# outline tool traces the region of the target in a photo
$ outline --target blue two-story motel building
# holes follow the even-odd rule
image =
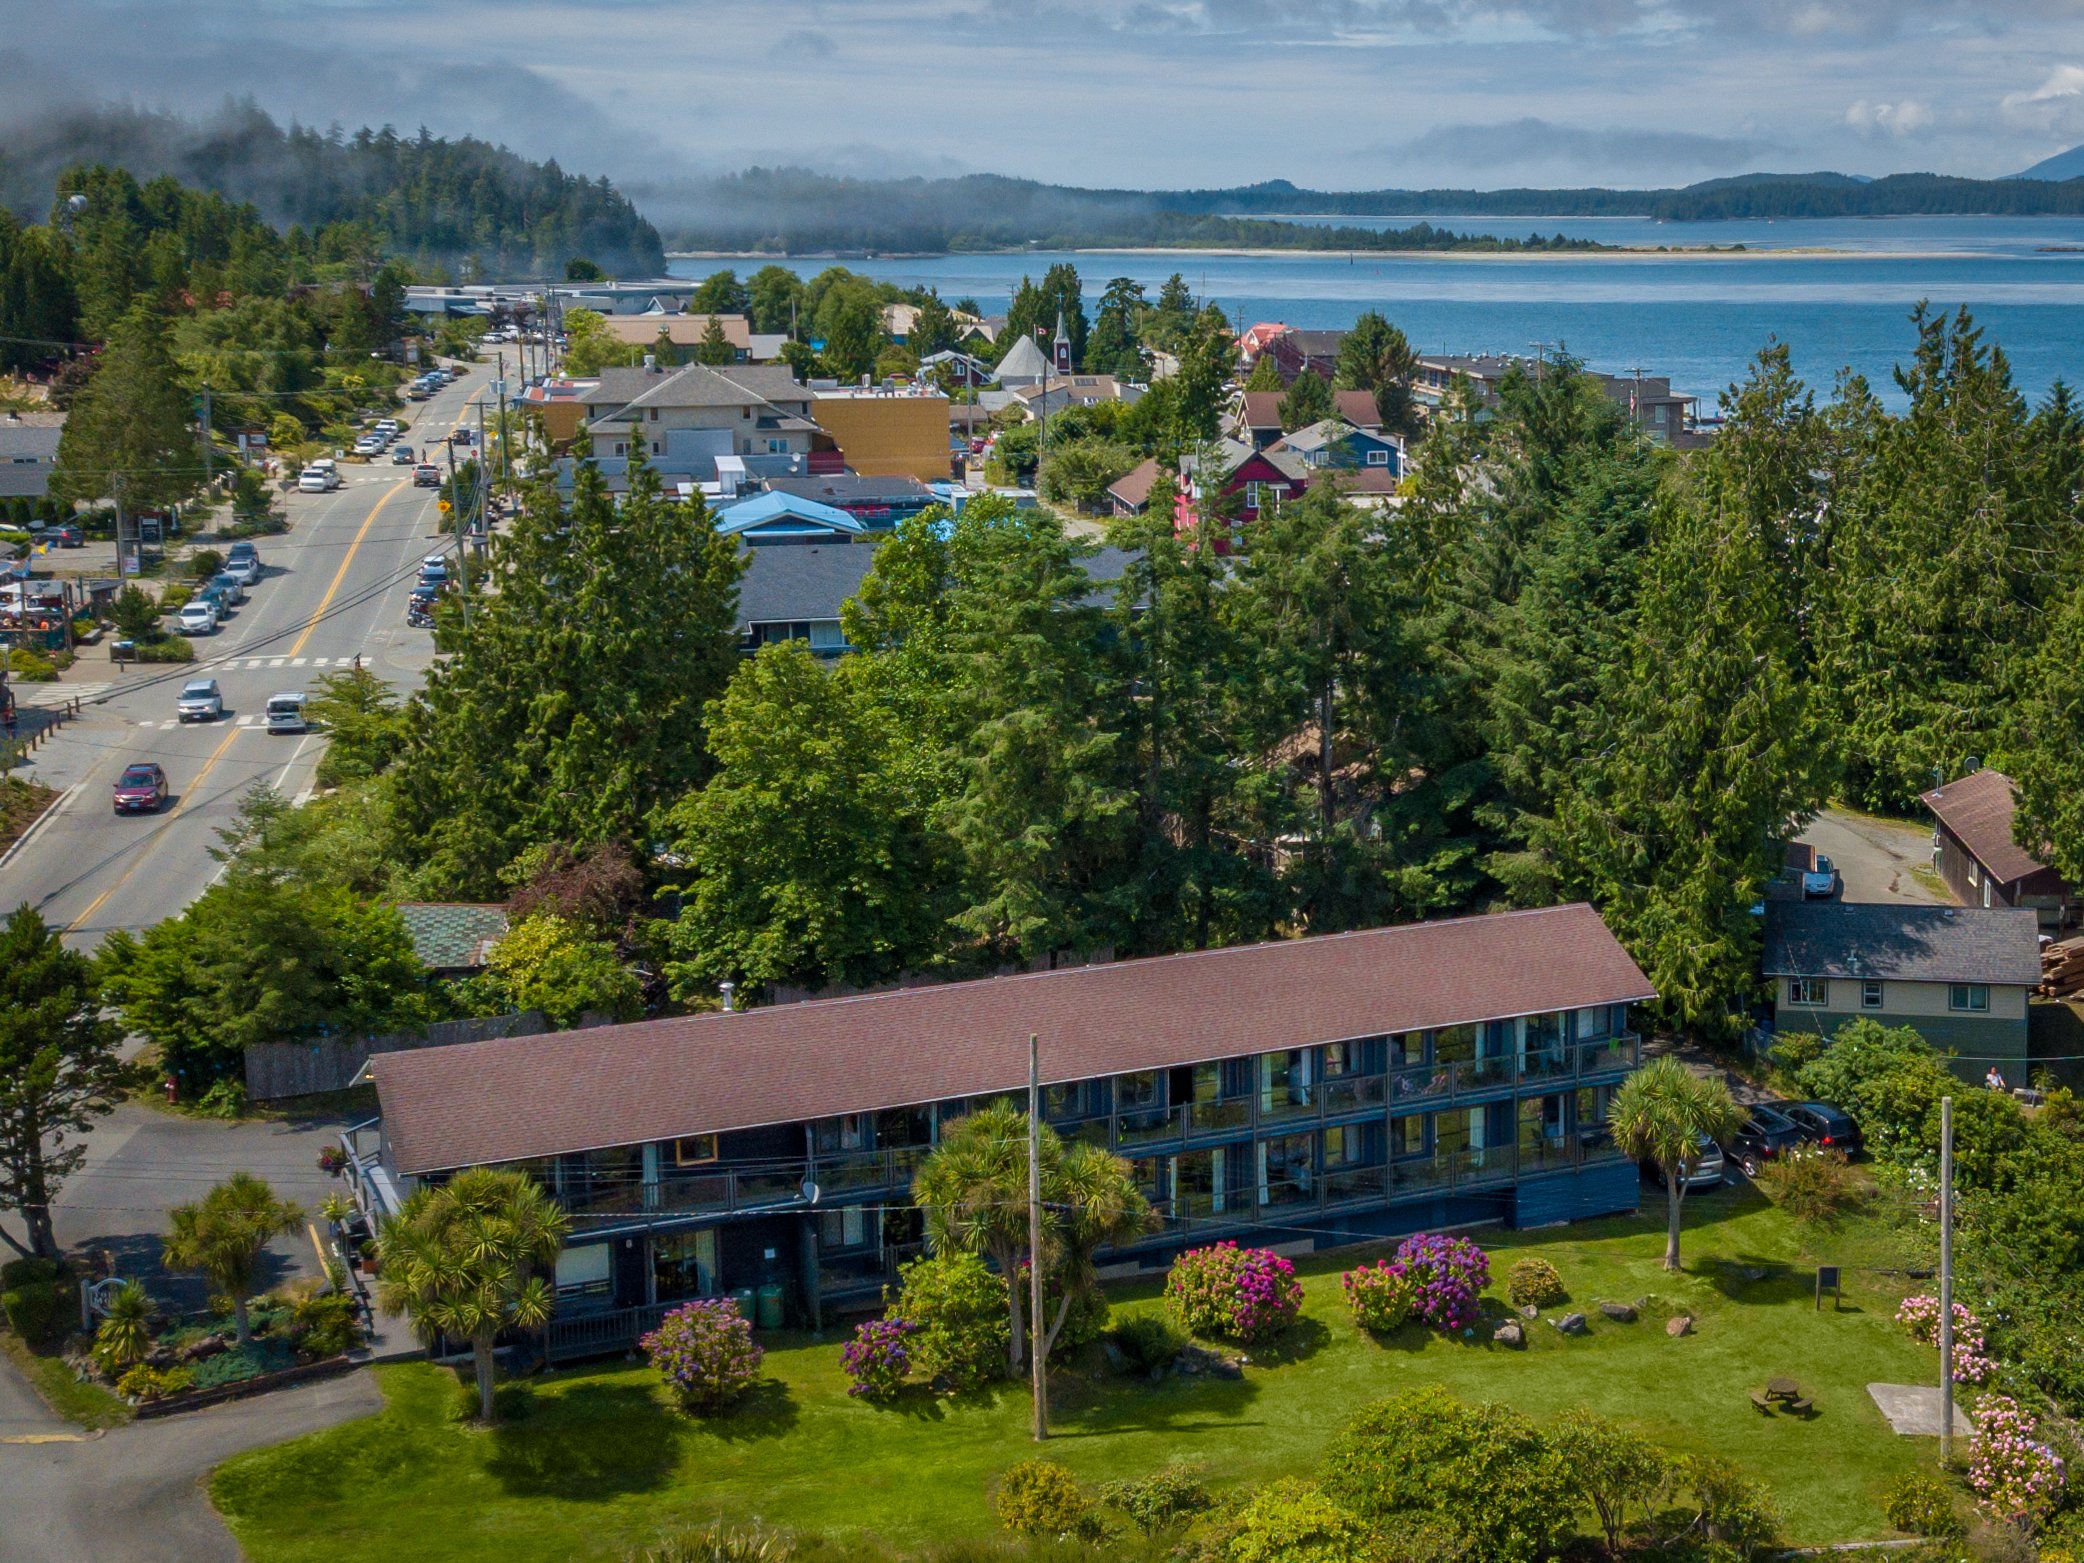
[[[1603,1130],[1612,1089],[1640,1060],[1628,1007],[1655,997],[1647,980],[1589,906],[1568,905],[832,999],[381,1055],[371,1063],[382,1114],[350,1135],[355,1184],[380,1222],[416,1187],[482,1164],[526,1168],[570,1212],[572,1236],[558,1265],[553,1357],[623,1348],[680,1299],[779,1286],[797,1320],[872,1305],[923,1236],[908,1190],[917,1166],[948,1122],[992,1099],[1026,1100],[1029,1033],[1039,1036],[1045,1115],[1063,1137],[1108,1145],[1126,1159],[1163,1220],[1159,1231],[1106,1258],[1121,1271],[1166,1263],[1179,1249],[1225,1236],[1306,1250],[1459,1223],[1539,1224],[1635,1209],[1639,1176]]]

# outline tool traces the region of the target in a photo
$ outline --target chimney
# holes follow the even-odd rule
[[[735,982],[725,978],[719,985],[723,1013],[735,1013],[734,997],[735,993]]]
[[[648,353],[643,356],[642,367],[648,373],[656,373],[658,369],[658,362],[655,354]]]

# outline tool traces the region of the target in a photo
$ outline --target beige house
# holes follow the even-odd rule
[[[699,347],[704,340],[711,320],[718,321],[725,338],[741,363],[752,356],[752,337],[747,316],[735,314],[713,315],[701,314],[641,314],[604,317],[604,330],[617,340],[629,345],[647,347],[655,343],[663,332],[672,348],[689,350]]]
[[[2040,978],[2037,919],[2032,909],[1983,909],[1897,903],[1850,903],[1835,901],[1768,902],[1762,970],[1773,986],[1774,1029],[1781,1034],[1806,1030],[1830,1036],[1849,1021],[1866,1017],[1887,1026],[1912,1026],[1937,1048],[1953,1053],[1956,1074],[1980,1083],[1993,1063],[2011,1084],[2022,1084],[2028,1052],[2028,997]]]
[[[653,458],[677,453],[668,446],[717,454],[774,456],[808,454],[820,432],[812,417],[812,394],[783,366],[687,366],[674,370],[659,369],[603,373],[589,426],[598,455],[627,456],[632,437],[641,438]]]
[[[812,409],[815,422],[837,442],[849,469],[866,477],[908,476],[926,482],[947,480],[951,471],[948,397],[937,392],[841,389],[817,394]]]

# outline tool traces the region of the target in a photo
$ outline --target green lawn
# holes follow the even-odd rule
[[[54,1349],[41,1351],[32,1348],[8,1330],[0,1330],[0,1352],[6,1355],[56,1414],[88,1430],[97,1430],[129,1423],[134,1413],[128,1403],[99,1384],[79,1380]]]
[[[1305,1319],[1274,1361],[1253,1365],[1242,1382],[1171,1379],[1157,1386],[1067,1375],[1059,1384],[1050,1454],[1092,1481],[1143,1473],[1174,1459],[1197,1460],[1222,1483],[1309,1472],[1341,1420],[1365,1402],[1428,1381],[1546,1415],[1578,1404],[1647,1425],[1674,1447],[1722,1452],[1771,1485],[1796,1543],[1881,1537],[1880,1490],[1932,1450],[1890,1434],[1863,1387],[1870,1381],[1918,1382],[1933,1366],[1891,1321],[1902,1288],[1878,1273],[1848,1271],[1844,1312],[1814,1311],[1801,1235],[1752,1193],[1728,1190],[1690,1203],[1686,1274],[1661,1272],[1662,1235],[1649,1216],[1525,1234],[1480,1233],[1498,1279],[1520,1251],[1549,1257],[1594,1321],[1591,1337],[1571,1340],[1537,1323],[1524,1353],[1410,1333],[1379,1343],[1353,1328],[1337,1284],[1351,1254],[1304,1261]],[[380,1370],[390,1406],[376,1418],[232,1461],[215,1475],[211,1494],[256,1563],[369,1555],[400,1563],[477,1559],[527,1563],[606,1558],[664,1528],[721,1517],[912,1543],[987,1532],[986,1481],[1029,1452],[1025,1391],[1012,1385],[965,1403],[923,1399],[882,1410],[846,1398],[836,1336],[822,1343],[782,1336],[766,1358],[770,1378],[747,1409],[707,1425],[684,1420],[662,1399],[648,1370],[623,1366],[568,1372],[502,1390],[510,1424],[491,1434],[462,1425],[464,1397],[452,1375],[416,1364]],[[1776,1373],[1795,1376],[1820,1407],[1813,1421],[1759,1417],[1745,1393]],[[1821,1258],[1873,1263],[1879,1251],[1868,1234],[1822,1241]],[[1652,1315],[1631,1326],[1603,1320],[1592,1303],[1654,1297]],[[1694,1336],[1671,1339],[1660,1321],[1681,1309],[1700,1319]],[[1155,1308],[1155,1284],[1124,1290],[1118,1310]],[[1740,1269],[1793,1265],[1746,1283]]]

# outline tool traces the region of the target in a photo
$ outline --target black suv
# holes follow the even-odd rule
[[[1780,1110],[1795,1126],[1805,1143],[1842,1152],[1850,1158],[1862,1149],[1862,1138],[1858,1126],[1843,1110],[1829,1104],[1818,1102],[1784,1103]]]
[[[1747,1176],[1755,1176],[1763,1164],[1784,1154],[1802,1143],[1802,1135],[1796,1123],[1776,1108],[1761,1104],[1748,1107],[1746,1121],[1740,1126],[1729,1147],[1730,1155]]]

